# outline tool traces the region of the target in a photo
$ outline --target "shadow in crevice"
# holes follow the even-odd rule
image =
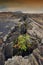
[[[21,57],[29,56],[33,51],[33,49],[28,49],[25,51],[22,50],[22,51],[19,49],[15,48],[13,51],[13,56],[17,55],[18,56],[23,56]]]

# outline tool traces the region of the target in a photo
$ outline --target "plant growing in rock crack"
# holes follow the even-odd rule
[[[30,36],[27,34],[22,34],[24,35],[19,35],[17,39],[15,39],[13,43],[14,43],[13,47],[16,48],[20,49],[21,51],[25,51],[33,46],[32,42],[31,44]]]
[[[18,37],[18,44],[20,49],[26,51],[27,47],[26,48],[26,43],[25,36],[21,35]]]
[[[32,45],[30,42],[30,36],[27,34],[23,35],[20,35],[18,38],[17,46],[16,44],[15,44],[21,51],[24,50],[22,51],[26,51],[29,46],[29,49]]]

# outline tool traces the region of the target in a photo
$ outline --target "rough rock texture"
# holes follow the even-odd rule
[[[4,44],[0,38],[0,65],[4,65],[5,61],[4,50]],[[3,43],[3,44],[2,45],[2,43]]]
[[[30,34],[31,38],[31,42],[35,44],[37,44],[37,46],[38,48],[33,51],[33,53],[28,56],[23,57],[21,56],[15,56],[10,59],[8,59],[5,63],[5,65],[43,65],[43,46],[39,46],[40,43],[43,43],[43,31],[42,26],[37,23],[29,18],[26,20],[28,25],[27,26],[27,33]],[[22,30],[26,30],[22,28],[21,27],[22,31],[23,33],[24,31]],[[36,47],[35,45],[34,47]],[[24,26],[24,28],[25,28],[25,27]]]
[[[42,50],[43,52],[42,48],[43,50],[43,46],[40,46],[40,47],[34,50],[33,53],[28,56],[23,57],[21,56],[15,56],[11,58],[13,59],[8,59],[5,63],[5,65],[43,65],[43,55],[42,57],[43,53]]]
[[[12,42],[10,43],[6,43],[5,47],[5,51],[4,56],[5,54],[5,59],[7,59],[11,57],[12,59],[13,53],[13,43]]]
[[[36,36],[36,34],[38,38],[43,38],[43,31],[42,27],[43,25],[41,25],[37,23],[33,20],[29,25],[28,23],[28,26],[27,33],[33,36]]]
[[[43,65],[43,45],[42,46],[39,46],[40,44],[43,43],[43,24],[42,25],[32,19],[30,15],[30,17],[24,16],[24,15],[22,17],[19,15],[17,16],[17,14],[16,14],[16,17],[17,17],[16,19],[18,20],[15,20],[15,16],[14,16],[14,13],[12,14],[12,13],[8,13],[6,14],[5,12],[4,14],[3,13],[0,13],[0,14],[3,14],[2,16],[0,15],[0,21],[4,21],[5,23],[7,21],[9,22],[10,21],[10,22],[13,21],[15,23],[15,25],[18,25],[21,26],[19,29],[18,26],[15,27],[14,29],[11,29],[11,33],[10,33],[10,36],[9,39],[6,40],[6,46],[5,46],[5,50],[3,49],[4,45],[2,44],[2,45],[0,45],[1,47],[0,47],[0,65],[4,65],[4,58],[5,58],[4,56],[6,55],[8,57],[9,56],[9,57],[12,57],[12,58],[10,58],[5,62],[5,65]],[[37,46],[36,45],[34,47],[36,48],[36,47],[39,47],[33,51],[33,53],[28,56],[22,57],[22,56],[14,56],[13,58],[12,55],[13,55],[13,49],[12,48],[13,45],[11,43],[14,40],[14,38],[16,39],[18,37],[19,34],[24,34],[26,32],[27,34],[30,34],[31,37],[31,40],[30,40],[33,44],[37,44]],[[26,23],[26,28],[25,27],[23,23],[24,21]],[[20,20],[20,18],[24,18],[21,20],[21,22],[19,20]],[[20,17],[19,19],[17,19],[18,18],[18,16]],[[4,55],[4,51],[5,51],[5,55]],[[26,29],[27,29],[27,32]],[[6,16],[6,15],[8,15]],[[33,16],[32,17],[33,17]],[[3,19],[2,19],[3,18]],[[22,22],[22,23],[21,22]],[[4,33],[3,34],[4,34]]]

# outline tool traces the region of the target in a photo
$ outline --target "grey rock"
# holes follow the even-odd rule
[[[12,42],[10,43],[6,43],[5,48],[5,58],[7,59],[13,56],[13,43]]]
[[[5,63],[5,65],[43,65],[43,56],[41,54],[41,49],[40,51],[41,47],[40,49],[38,48],[32,51],[34,52],[28,56],[23,57],[21,56],[16,56],[12,57],[12,59],[7,60]]]
[[[4,53],[5,49],[4,46],[5,46],[2,40],[0,38],[0,65],[4,65],[5,63],[5,58]]]
[[[43,39],[42,37],[41,43],[43,44]]]
[[[20,33],[21,31],[21,34],[25,34],[27,30],[26,31],[26,27],[25,24],[22,24],[20,28],[21,29]]]

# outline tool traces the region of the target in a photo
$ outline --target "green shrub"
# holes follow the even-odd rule
[[[21,50],[27,51],[25,50],[27,49],[25,44],[26,43],[25,36],[21,35],[18,37],[18,44]]]
[[[18,38],[18,45],[22,51],[23,50],[26,51],[27,49],[27,47],[31,47],[31,44],[29,40],[30,40],[30,36],[26,34],[24,35],[20,35]],[[27,43],[27,41],[28,41],[28,42]]]

